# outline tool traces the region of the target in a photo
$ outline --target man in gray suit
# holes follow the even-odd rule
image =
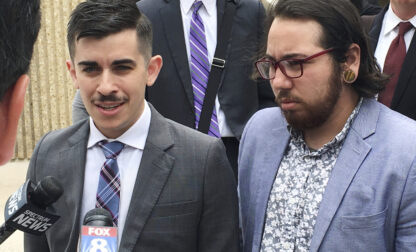
[[[347,0],[279,0],[273,11],[268,37],[266,56],[256,63],[262,77],[270,81],[280,108],[266,109],[255,114],[247,124],[241,142],[239,160],[239,189],[244,246],[244,251],[410,251],[416,251],[416,122],[377,102],[374,97],[385,84],[385,77],[380,73],[370,49],[357,12],[353,11],[354,6]]]
[[[273,93],[268,83],[262,80],[256,81],[251,78],[253,60],[260,47],[264,32],[264,8],[259,0],[201,0],[202,4],[198,12],[204,24],[207,48],[208,61],[212,62],[218,45],[225,36],[221,31],[221,27],[225,26],[226,13],[228,8],[235,8],[235,13],[231,19],[232,25],[231,34],[225,44],[226,48],[224,57],[225,65],[221,72],[218,90],[215,94],[215,110],[217,114],[220,136],[225,145],[229,160],[237,177],[237,161],[239,140],[244,127],[248,120],[257,110],[267,107],[275,106]],[[193,86],[190,29],[195,0],[142,0],[136,3],[140,11],[146,15],[152,23],[154,33],[153,54],[162,56],[164,60],[164,65],[154,85],[146,89],[146,99],[164,116],[172,120],[192,128],[196,128],[197,109],[194,103],[195,96]],[[73,119],[88,116],[84,112],[78,93],[73,102]],[[215,64],[211,64],[211,70],[210,75],[215,68]]]
[[[40,0],[29,1],[25,0],[4,0],[0,2],[0,103],[0,166],[9,161],[13,155],[19,119],[24,107],[24,98],[27,87],[29,83],[29,78],[26,74],[28,70],[33,51],[33,46],[36,40],[40,26]]]
[[[109,210],[118,229],[119,251],[238,251],[238,212],[236,186],[232,171],[228,163],[223,144],[219,139],[212,138],[162,117],[144,98],[145,87],[153,84],[162,66],[162,59],[159,55],[152,56],[151,48],[152,42],[151,26],[149,20],[139,12],[133,1],[113,0],[89,0],[78,5],[71,15],[68,27],[68,41],[71,60],[67,64],[75,87],[79,89],[84,103],[91,117],[65,129],[49,133],[40,140],[31,159],[27,178],[37,181],[48,175],[55,176],[62,184],[65,190],[63,196],[47,210],[62,216],[59,221],[41,237],[25,235],[25,251],[76,251],[82,222],[86,212],[98,206]],[[101,193],[109,188],[108,195]]]

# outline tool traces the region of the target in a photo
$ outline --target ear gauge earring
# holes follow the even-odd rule
[[[354,72],[350,69],[349,69],[343,72],[343,79],[345,83],[349,84],[353,83],[356,79],[356,76]]]

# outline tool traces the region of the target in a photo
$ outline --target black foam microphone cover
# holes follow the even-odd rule
[[[112,217],[109,211],[106,210],[102,208],[94,208],[86,213],[84,220],[83,225],[88,226],[103,226],[112,227],[113,225]]]
[[[30,196],[30,200],[36,205],[41,208],[45,208],[53,203],[59,199],[63,192],[64,191],[61,185],[56,178],[55,178],[51,176],[47,176],[39,182],[38,183],[34,189],[34,190]]]

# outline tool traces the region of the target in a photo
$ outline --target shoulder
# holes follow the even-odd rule
[[[400,139],[405,138],[402,140],[407,140],[406,142],[410,141],[414,146],[416,141],[416,121],[386,107],[380,104],[381,108],[380,115],[377,127],[377,130],[381,131],[382,134],[386,134],[394,139]]]
[[[137,2],[136,5],[142,13],[143,12],[146,16],[152,15],[158,12],[159,9],[163,6],[167,4],[167,2],[163,0],[141,0]]]
[[[286,120],[285,120],[279,107],[270,107],[272,108],[267,108],[257,111],[250,119],[246,125],[245,130],[245,131],[249,132],[252,131],[256,131],[260,129],[266,130],[275,128],[286,127],[287,125]]]
[[[174,140],[175,144],[179,143],[183,146],[186,146],[194,148],[198,146],[197,148],[208,148],[212,145],[216,145],[221,142],[220,139],[209,136],[198,131],[178,123],[172,120],[165,118],[166,121],[170,128],[171,134]]]
[[[44,135],[39,141],[36,148],[49,149],[55,149],[58,147],[66,147],[71,144],[77,144],[76,138],[74,140],[73,136],[78,136],[79,140],[87,136],[89,131],[89,119],[85,119],[78,122],[66,128],[61,129],[57,130],[51,131]],[[71,141],[72,139],[75,141]]]

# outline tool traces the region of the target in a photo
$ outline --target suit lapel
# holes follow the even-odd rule
[[[150,127],[144,150],[132,196],[127,216],[120,246],[120,251],[132,251],[137,243],[145,225],[151,213],[153,208],[157,202],[164,186],[169,176],[174,163],[174,158],[166,152],[173,144],[173,139],[170,133],[170,129],[165,119],[150,105],[151,109],[151,120]]]
[[[171,56],[176,68],[188,99],[190,107],[194,108],[193,103],[193,91],[191,83],[191,78],[186,48],[185,40],[183,34],[183,26],[179,1],[169,0],[164,7],[160,8],[160,18],[163,23],[165,39],[167,40]]]
[[[65,216],[65,218],[69,220],[69,223],[72,227],[70,234],[68,246],[64,251],[76,251],[77,248],[80,230],[80,226],[82,202],[84,177],[85,172],[86,153],[89,130],[89,120],[85,120],[84,124],[80,128],[77,132],[68,138],[68,140],[70,147],[64,150],[59,153],[59,159],[62,166],[59,169],[59,173],[58,177],[59,179],[65,187],[65,191],[70,193],[64,193],[62,196],[64,199],[66,209],[71,209],[72,216]]]
[[[410,79],[416,67],[415,61],[416,55],[416,33],[415,33],[412,38],[410,45],[400,72],[399,78],[397,84],[393,97],[392,102],[390,108],[394,109],[398,106],[399,102],[404,94],[406,89],[411,83]]]
[[[217,0],[217,39],[221,37],[221,35],[219,33],[221,28],[221,24],[222,22],[225,9],[225,1],[228,1],[226,0]]]
[[[371,146],[365,142],[366,138],[375,133],[376,126],[380,110],[378,103],[374,100],[364,99],[361,108],[350,129],[344,144],[333,169],[332,173],[325,190],[316,221],[313,235],[310,247],[311,252],[318,250],[331,223],[341,203],[344,196],[355,175],[371,149]]]
[[[260,249],[260,245],[264,226],[264,222],[269,198],[281,160],[284,154],[290,136],[286,126],[284,126],[273,130],[271,137],[272,140],[265,143],[263,154],[260,160],[255,163],[262,164],[256,168],[260,168],[256,173],[256,177],[258,177],[256,188],[255,199],[249,207],[248,213],[256,213],[255,220],[253,243],[253,247]],[[282,139],[282,142],[273,139]],[[251,208],[257,209],[254,212]],[[280,143],[287,143],[285,144],[278,144]]]
[[[374,19],[373,24],[371,28],[368,33],[371,47],[371,49],[374,55],[376,49],[379,37],[381,30],[384,17],[385,14],[388,9],[388,4],[379,14],[378,13]]]

